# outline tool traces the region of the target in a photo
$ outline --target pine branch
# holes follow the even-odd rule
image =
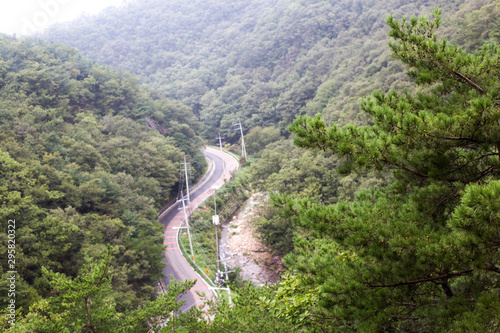
[[[369,287],[377,288],[381,288],[394,287],[406,285],[412,285],[421,283],[441,280],[445,280],[450,278],[459,276],[467,274],[472,272],[473,270],[474,269],[470,269],[459,272],[446,274],[435,277],[428,278],[410,281],[399,282],[394,284],[382,284],[376,285],[369,283],[368,284]]]
[[[479,92],[482,94],[484,93],[484,90],[478,85],[464,75],[454,70],[452,70],[452,74],[453,73],[458,76],[466,82],[464,83],[466,83],[474,88]]]
[[[395,304],[403,306],[410,306],[415,307],[419,305],[417,303],[405,302],[396,302]]]
[[[486,270],[492,271],[498,273],[500,273],[500,268],[490,263],[489,263],[485,265]]]
[[[495,331],[492,333],[495,333],[499,330],[500,326],[500,321],[499,321],[497,326],[496,327]]]
[[[478,182],[479,180],[495,170],[495,166],[494,168],[493,166],[488,168],[482,172],[474,179],[469,182]]]
[[[480,142],[471,137],[442,137],[442,139],[450,140],[455,141],[469,141],[477,143],[479,143]]]
[[[451,174],[455,173],[468,166],[469,164],[474,163],[475,163],[486,157],[494,156],[499,155],[496,153],[493,153],[489,154],[483,155],[473,160],[471,160],[466,163],[458,168],[453,170],[448,173]]]
[[[443,199],[440,201],[435,205],[432,208],[429,212],[431,212],[433,211],[442,204],[450,199],[456,195],[459,189],[455,189],[452,193],[448,195]]]
[[[416,175],[424,178],[428,178],[429,177],[428,175],[417,171],[405,166],[403,166],[403,169],[412,173]]]

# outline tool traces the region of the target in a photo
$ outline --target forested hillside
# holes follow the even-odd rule
[[[107,274],[114,275],[107,301],[114,305],[119,313],[133,310],[155,297],[157,281],[162,277],[163,226],[157,222],[158,211],[164,204],[168,196],[176,195],[180,161],[184,154],[192,154],[199,174],[205,163],[199,152],[201,140],[194,133],[202,127],[187,107],[177,102],[159,98],[140,85],[137,79],[125,72],[113,71],[97,65],[74,50],[64,46],[29,40],[22,40],[0,35],[0,189],[1,257],[2,295],[0,301],[2,309],[6,309],[10,299],[4,291],[12,271],[17,271],[16,286],[18,315],[25,315],[31,306],[38,307],[55,326],[57,321],[42,303],[65,289],[55,287],[43,269],[61,274],[69,279],[83,276],[88,261],[107,255]],[[11,246],[13,234],[6,232],[8,223],[15,223],[15,252]],[[163,127],[162,133],[147,127],[145,117]],[[80,317],[72,317],[73,326],[78,328]]]
[[[148,138],[126,139],[143,152],[160,141],[170,154],[181,154],[179,148],[194,152],[197,132],[210,139],[220,130],[232,139],[232,122],[239,117],[248,130],[246,138],[253,162],[248,172],[253,188],[270,193],[270,199],[257,222],[264,242],[283,255],[287,272],[276,286],[259,289],[249,286],[242,289],[232,308],[224,302],[213,306],[211,322],[193,318],[181,324],[187,332],[328,332],[496,332],[500,326],[499,270],[500,206],[499,117],[500,1],[466,0],[445,1],[347,0],[301,1],[297,0],[185,1],[134,1],[94,17],[83,17],[72,23],[52,27],[41,37],[74,46],[95,61],[132,72],[161,95],[189,106],[195,116],[184,119],[184,106],[138,89],[140,103],[131,108],[122,94],[131,78],[120,72],[106,72],[114,78],[96,89],[97,73],[75,80],[84,88],[74,93],[91,108],[68,121],[64,112],[59,121],[44,122],[43,141],[30,134],[45,114],[34,108],[20,125],[12,119],[5,139],[4,160],[12,174],[34,184],[28,203],[45,208],[37,220],[88,221],[88,214],[102,214],[118,219],[131,234],[147,229],[134,227],[127,215],[148,206],[135,198],[122,206],[111,199],[114,190],[125,182],[122,175],[147,170],[136,165],[118,170],[118,156],[112,154],[125,139],[113,140],[122,125],[136,126],[144,112],[168,129],[167,138],[140,127]],[[136,286],[126,289],[126,278],[121,277],[115,298],[121,309],[128,309],[141,302]],[[86,171],[72,165],[80,155],[69,138],[95,148]],[[52,171],[45,178],[15,171],[27,169]],[[69,193],[83,197],[62,196],[74,172],[78,175]],[[72,113],[72,95],[64,92],[65,111]],[[133,238],[105,232],[111,243]],[[139,273],[150,258],[125,269]],[[161,187],[137,185],[134,195]],[[52,76],[36,89],[54,89]],[[93,96],[102,96],[102,102],[88,102],[87,89]],[[160,239],[159,233],[152,231],[139,239]],[[55,200],[68,200],[67,209],[54,206]],[[104,189],[96,201],[84,198],[95,197],[96,187]],[[24,79],[20,87],[40,82]],[[62,127],[68,134],[51,137]],[[30,101],[39,95],[26,93],[23,97]],[[59,111],[46,97],[40,101]],[[159,203],[165,192],[151,195]],[[101,110],[118,106],[112,114]],[[7,205],[16,207],[22,196]],[[102,94],[105,86],[114,98]],[[82,235],[82,245],[91,241]],[[140,280],[147,285],[154,278]],[[203,129],[194,117],[206,125]]]
[[[54,26],[42,37],[76,47],[95,61],[125,69],[140,76],[143,81],[169,98],[177,99],[192,107],[193,111],[207,126],[205,134],[210,135],[220,129],[228,136],[232,136],[231,123],[235,117],[240,117],[247,129],[258,126],[277,126],[286,135],[284,128],[298,114],[324,112],[327,119],[342,122],[366,122],[368,118],[361,114],[357,105],[358,99],[374,90],[408,86],[402,65],[392,61],[386,47],[387,39],[384,18],[390,13],[396,17],[429,12],[435,5],[443,8],[447,16],[456,13],[463,1],[402,1],[392,0],[364,1],[333,0],[311,1],[281,0],[264,1],[252,0],[230,1],[218,0],[174,1],[147,0],[132,2],[121,8],[111,9],[96,17],[85,17],[66,25]]]

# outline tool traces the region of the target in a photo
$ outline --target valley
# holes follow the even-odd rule
[[[496,332],[500,326],[500,244],[500,115],[500,0],[308,0],[131,0],[93,15],[85,15],[29,36],[0,35],[0,226],[0,252],[5,259],[0,266],[3,289],[12,292],[0,294],[0,331],[13,332]],[[176,208],[180,200],[186,201],[191,241],[184,233],[185,213]],[[215,287],[230,288],[232,297],[216,297]],[[10,221],[15,221],[15,247],[8,229]],[[224,225],[215,228],[212,218],[217,213]],[[183,199],[188,186],[194,192],[189,202]]]

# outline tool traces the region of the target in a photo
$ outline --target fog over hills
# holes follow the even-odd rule
[[[284,0],[261,1],[257,0],[225,1],[221,0],[173,1],[146,0],[131,2],[124,7],[111,9],[100,15],[81,19],[71,23],[53,27],[42,37],[76,47],[95,61],[130,71],[167,97],[179,100],[193,108],[193,112],[207,125],[206,135],[220,129],[229,136],[232,119],[236,117],[243,119],[247,127],[274,125],[282,129],[298,114],[323,113],[328,119],[341,122],[367,122],[358,112],[357,100],[375,89],[387,90],[391,88],[407,86],[403,68],[389,57],[387,30],[384,19],[390,13],[396,17],[417,15],[428,12],[437,5],[444,9],[444,17],[456,16],[460,9],[471,5],[461,1],[408,1],[390,0],[368,1],[306,1]],[[476,2],[473,7],[482,7]]]

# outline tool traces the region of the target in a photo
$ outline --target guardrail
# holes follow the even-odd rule
[[[200,278],[202,274],[206,279],[207,280],[203,279],[206,284],[210,287],[215,288],[215,286],[213,282],[201,268],[192,259],[188,254],[180,237],[181,237],[180,229],[178,229],[177,238],[178,243],[181,245],[182,251],[182,252],[184,256],[195,270],[200,276]]]

